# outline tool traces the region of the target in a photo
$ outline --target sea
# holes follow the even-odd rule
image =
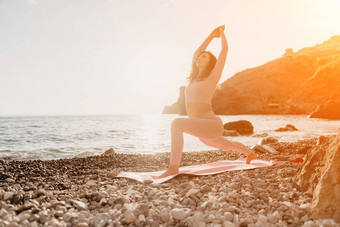
[[[151,154],[159,152],[171,152],[171,123],[174,118],[187,118],[187,117],[174,114],[166,114],[151,113],[147,114],[90,115],[76,116],[65,115],[61,116],[0,116],[0,160],[31,160],[35,159],[44,160],[58,159],[99,155],[109,148],[113,148],[116,153],[133,154]],[[254,127],[254,134],[249,136],[226,137],[231,140],[241,142],[248,146],[256,145],[264,137],[268,136],[276,138],[281,142],[294,142],[298,140],[313,138],[323,135],[331,135],[339,133],[340,120],[309,119],[307,115],[218,115],[225,123],[240,120],[249,120]],[[183,152],[196,151],[218,150],[202,143],[198,138],[184,133],[184,147]],[[299,131],[277,132],[275,130],[288,124],[294,125]]]

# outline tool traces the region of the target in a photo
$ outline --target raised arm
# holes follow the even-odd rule
[[[195,63],[198,56],[204,51],[205,51],[208,46],[212,40],[213,39],[219,37],[220,33],[219,29],[222,28],[224,31],[224,25],[222,26],[220,26],[214,29],[209,35],[203,42],[195,52],[193,56],[192,63],[193,64]]]
[[[193,64],[195,64],[197,57],[199,57],[199,56],[202,52],[206,50],[207,46],[209,45],[211,41],[214,37],[212,33],[203,41],[203,42],[195,52],[193,56],[192,63]]]
[[[212,71],[211,72],[210,76],[217,84],[219,80],[220,80],[225,63],[227,55],[228,49],[228,45],[226,37],[223,30],[221,29],[220,28],[221,46],[221,51],[219,55],[216,63]]]

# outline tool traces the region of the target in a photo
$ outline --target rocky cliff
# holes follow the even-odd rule
[[[237,73],[227,80],[220,84],[216,91],[212,100],[212,106],[215,113],[227,115],[230,114],[309,114],[319,106],[329,100],[340,99],[340,35],[337,35],[322,43],[311,47],[307,47],[295,52],[291,49],[287,49],[283,56],[258,67],[247,69]]]
[[[294,183],[295,181],[301,190],[313,196],[312,203],[311,205],[313,218],[333,218],[337,221],[340,221],[340,147],[340,133],[336,136],[329,139],[323,136],[318,139],[317,146],[307,152],[306,156],[306,160],[299,168],[294,178]]]

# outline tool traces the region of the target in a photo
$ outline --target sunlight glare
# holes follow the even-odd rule
[[[144,113],[146,114],[141,114],[141,119],[142,129],[144,129],[140,132],[144,134],[142,136],[144,139],[145,144],[150,144],[150,145],[154,144],[154,145],[158,143],[163,135],[162,134],[166,133],[163,131],[166,130],[161,124],[162,120],[160,115],[157,113]],[[154,148],[152,151],[155,152]]]

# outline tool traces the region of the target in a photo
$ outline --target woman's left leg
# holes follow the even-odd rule
[[[248,148],[248,147],[243,144],[239,142],[229,140],[222,136],[214,139],[211,139],[199,138],[203,143],[209,146],[220,149],[225,151],[232,150],[247,155],[253,152]]]
[[[250,164],[250,163],[252,160],[257,158],[257,157],[256,153],[255,153],[246,146],[244,144],[234,141],[230,141],[222,136],[214,139],[199,138],[203,143],[209,146],[220,149],[225,151],[232,150],[247,155],[246,162],[246,164]]]
[[[215,116],[213,112],[211,111],[194,118],[190,117],[188,118],[177,118],[172,121],[171,130],[171,151],[170,164],[168,170],[159,177],[160,178],[177,173],[179,168],[182,155],[183,147],[183,132],[193,136],[200,138],[215,138],[221,136],[223,132],[223,123],[221,119]]]

